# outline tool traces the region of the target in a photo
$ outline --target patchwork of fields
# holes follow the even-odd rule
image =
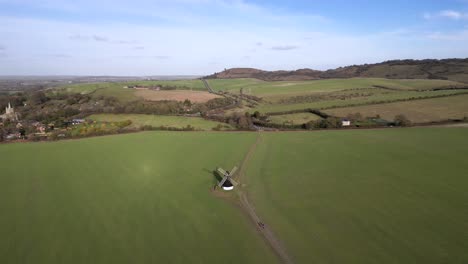
[[[218,166],[229,168],[240,163],[259,135],[260,139],[247,165],[243,183],[258,213],[285,244],[296,263],[464,263],[468,261],[468,220],[466,184],[468,145],[467,128],[412,128],[408,129],[262,133],[150,132],[49,143],[33,143],[0,145],[0,211],[0,262],[5,263],[214,263],[276,263],[276,258],[247,217],[233,204],[213,195],[211,190],[216,181],[211,171]]]
[[[355,78],[351,79],[334,79],[310,81],[298,81],[288,82],[284,81],[274,82],[269,82],[253,79],[243,79],[209,80],[210,85],[216,90],[237,93],[243,88],[244,93],[260,97],[264,100],[256,107],[243,109],[251,112],[258,111],[264,113],[281,112],[299,110],[310,108],[319,109],[343,108],[355,106],[414,100],[429,99],[464,94],[468,93],[467,84],[450,81],[438,80],[401,80],[374,78]]]
[[[308,81],[279,81],[271,82],[254,79],[211,79],[207,81],[215,91],[226,91],[237,95],[242,88],[244,94],[256,96],[263,100],[259,103],[252,105],[248,102],[244,102],[244,107],[229,110],[228,113],[237,112],[254,112],[269,113],[301,110],[310,108],[317,109],[337,109],[328,111],[343,116],[353,113],[346,111],[362,110],[363,114],[380,112],[376,110],[385,107],[398,106],[425,105],[434,102],[458,101],[453,96],[468,93],[467,84],[443,80],[409,79],[353,78],[351,79],[332,79]],[[63,87],[60,91],[86,93],[94,97],[112,96],[123,102],[142,100],[176,100],[181,101],[188,99],[194,102],[203,102],[220,96],[207,93],[203,83],[198,80],[156,81],[116,83],[80,84]],[[413,110],[409,109],[408,115],[412,115],[412,119],[417,122],[421,120],[428,121],[438,121],[442,118],[449,115],[434,116],[426,106],[418,109],[419,114],[409,113]],[[162,86],[170,86],[179,89],[172,91],[153,91],[145,90],[125,89],[123,85]],[[384,111],[379,115],[392,119],[397,114],[406,114],[406,109]],[[464,114],[464,108],[456,106],[452,108],[452,112]],[[276,120],[281,123],[289,120]],[[426,104],[423,100],[429,100]],[[440,97],[451,97],[445,99]]]

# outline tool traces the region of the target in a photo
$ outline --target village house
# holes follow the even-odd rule
[[[342,121],[342,125],[343,127],[347,127],[351,125],[351,121],[347,119],[343,119]]]
[[[71,122],[72,125],[76,125],[80,124],[85,123],[86,120],[84,119],[73,119]]]

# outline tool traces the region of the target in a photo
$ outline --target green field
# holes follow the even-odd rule
[[[226,263],[275,263],[276,259],[249,221],[236,207],[220,198],[214,197],[210,191],[216,181],[210,171],[218,166],[229,167],[238,164],[255,138],[255,134],[189,133],[149,132],[51,143],[33,143],[0,145],[0,212],[0,263]]]
[[[218,166],[228,168],[239,164],[250,148],[252,154],[246,163],[246,174],[242,176],[242,188],[247,192],[261,218],[279,237],[296,263],[466,263],[468,259],[468,199],[467,184],[468,128],[411,128],[404,129],[263,133],[149,132],[46,143],[25,143],[0,145],[0,212],[0,263],[274,263],[278,260],[238,205],[212,194],[211,190],[216,181],[211,171]]]
[[[392,120],[396,115],[403,114],[413,122],[419,123],[437,121],[442,121],[450,119],[463,119],[468,117],[468,95],[460,95],[458,96],[454,96],[439,98],[402,102],[384,104],[370,105],[354,107],[341,108],[325,110],[326,113],[336,116],[345,117],[349,114],[361,113],[364,117],[369,116],[374,116],[378,115],[387,120]]]
[[[249,194],[258,212],[286,243],[288,249],[298,263],[468,263],[468,198],[467,185],[468,129],[464,128],[399,129],[356,131],[297,132],[264,134],[248,167],[246,176]]]
[[[293,114],[280,115],[270,116],[268,120],[272,123],[279,124],[285,124],[285,123],[293,125],[298,125],[307,123],[311,121],[315,121],[320,119],[320,117],[314,114],[310,113],[297,113]]]
[[[225,130],[230,128],[228,124],[208,120],[198,117],[170,116],[153,115],[137,114],[95,114],[86,118],[96,121],[105,122],[118,122],[122,121],[131,120],[132,121],[131,128],[139,128],[142,126],[149,125],[154,127],[158,127],[163,126],[175,128],[183,128],[189,125],[193,127],[197,130],[210,130],[215,127],[221,124],[221,125],[226,126]]]

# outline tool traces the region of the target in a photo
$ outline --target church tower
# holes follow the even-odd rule
[[[18,116],[15,112],[13,107],[11,107],[11,103],[9,102],[7,107],[5,109],[5,114],[0,116],[1,119],[11,119],[16,121],[18,120]]]
[[[9,102],[7,107],[6,108],[6,115],[10,115],[14,113],[14,110],[11,106],[10,102]]]

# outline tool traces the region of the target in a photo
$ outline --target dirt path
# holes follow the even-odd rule
[[[269,227],[265,225],[265,221],[261,220],[257,214],[254,207],[248,198],[247,190],[240,186],[241,187],[236,189],[240,199],[241,207],[253,222],[266,241],[274,251],[280,259],[282,263],[286,263],[288,264],[293,263],[291,256],[287,252],[285,247],[282,242],[278,239]],[[248,163],[251,159],[258,145],[262,140],[261,133],[258,133],[256,141],[250,148],[240,166],[239,176],[239,180],[242,185],[242,181],[245,177],[245,173],[246,167]]]

